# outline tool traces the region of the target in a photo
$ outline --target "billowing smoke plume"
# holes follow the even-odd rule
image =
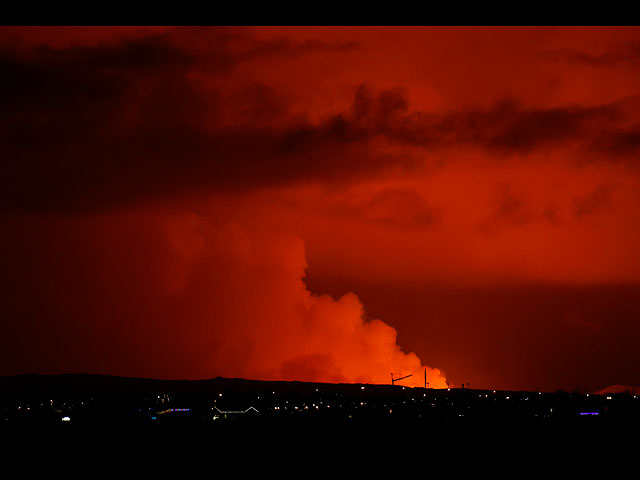
[[[413,374],[403,385],[423,385],[425,367],[431,387],[445,387],[445,379],[439,370],[423,366],[416,354],[403,352],[396,342],[396,330],[379,320],[364,320],[361,301],[351,292],[339,299],[311,294],[304,282],[306,263],[303,241],[291,235],[256,233],[234,223],[219,226],[198,214],[158,214],[138,212],[24,222],[14,220],[4,241],[13,258],[2,279],[6,299],[3,316],[14,319],[2,343],[4,369],[17,351],[33,353],[18,369],[43,373],[81,371],[166,378],[205,378],[220,376],[258,379],[333,382],[389,383],[391,371],[395,376]],[[18,371],[5,371],[0,374],[25,373]]]

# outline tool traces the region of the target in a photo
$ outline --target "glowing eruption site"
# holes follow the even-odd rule
[[[327,295],[319,296],[309,293],[303,280],[306,263],[303,243],[298,237],[282,234],[250,234],[237,223],[217,227],[196,214],[162,215],[140,212],[125,214],[102,215],[89,221],[68,221],[39,225],[48,235],[35,234],[31,244],[33,258],[48,245],[55,249],[57,258],[37,263],[40,270],[48,272],[46,280],[30,285],[38,298],[48,298],[46,321],[42,322],[39,334],[52,340],[40,355],[57,361],[56,369],[73,369],[78,360],[91,371],[107,371],[115,374],[162,378],[207,378],[218,376],[291,381],[389,383],[389,371],[415,375],[402,385],[422,384],[425,369],[416,355],[403,353],[396,342],[396,330],[379,320],[364,320],[361,302],[350,292],[337,301]],[[439,370],[427,368],[427,377],[433,387],[446,384]],[[22,305],[23,312],[35,316],[38,305]],[[71,318],[76,322],[67,321],[63,331],[56,328],[59,323]],[[20,297],[12,307],[19,308]]]
[[[392,392],[415,387],[551,392],[559,390],[595,393],[613,385],[640,386],[640,86],[640,28],[634,27],[595,28],[499,27],[0,27],[0,153],[2,161],[0,204],[0,376],[73,373],[148,377],[167,380],[239,377],[243,379],[382,384]]]

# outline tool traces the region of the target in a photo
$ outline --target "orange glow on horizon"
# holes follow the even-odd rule
[[[424,387],[424,371],[433,389],[464,383],[486,388],[601,389],[610,384],[639,385],[638,326],[640,283],[640,90],[640,28],[252,28],[0,27],[0,136],[5,162],[5,186],[0,193],[3,337],[0,341],[0,374],[81,372],[173,378],[245,377],[255,379],[390,384],[391,376],[413,375],[397,385]]]

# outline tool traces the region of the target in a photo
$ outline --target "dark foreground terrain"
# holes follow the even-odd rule
[[[579,465],[591,472],[595,461],[609,465],[623,465],[637,454],[640,399],[630,393],[597,395],[464,389],[439,390],[386,385],[271,382],[220,378],[197,381],[172,381],[92,375],[24,376],[0,378],[0,460],[14,462],[21,470],[44,469],[49,476],[53,470],[74,471],[83,477],[108,468],[119,475],[135,466],[146,478],[152,470],[165,477],[169,464],[180,478],[186,477],[185,467],[201,464],[215,471],[223,465],[233,466],[233,471],[242,475],[274,473],[280,476],[335,476],[337,472],[378,478],[381,474],[408,475],[417,467],[429,474],[462,469],[511,469],[513,464],[523,471],[544,474],[560,462],[572,476]]]
[[[640,398],[630,393],[595,395],[554,392],[501,391],[466,389],[430,389],[385,385],[254,381],[222,378],[194,381],[175,381],[74,374],[53,376],[29,375],[0,378],[0,426],[96,426],[195,425],[214,428],[229,426],[270,427],[303,425],[332,426],[355,425],[373,426],[450,427],[470,425],[573,425],[579,426],[614,425],[628,426],[640,424]]]

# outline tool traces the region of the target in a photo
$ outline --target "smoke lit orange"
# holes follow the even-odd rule
[[[305,381],[385,383],[405,375],[402,385],[432,387],[466,384],[491,388],[599,389],[611,384],[640,384],[637,317],[640,276],[640,177],[637,166],[640,111],[638,84],[640,30],[631,28],[0,28],[0,131],[4,181],[0,196],[2,233],[0,374],[82,372],[174,378],[236,377]]]

